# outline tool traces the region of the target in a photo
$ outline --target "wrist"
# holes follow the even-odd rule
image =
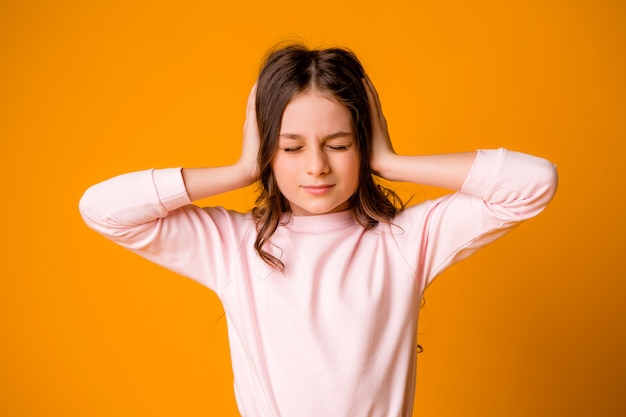
[[[371,164],[372,171],[378,176],[392,181],[392,176],[394,161],[397,155],[393,153],[389,153],[372,159]]]
[[[241,160],[235,163],[235,167],[237,174],[237,178],[239,178],[239,188],[246,187],[255,183],[258,179],[258,171],[256,163],[251,164],[246,161]]]

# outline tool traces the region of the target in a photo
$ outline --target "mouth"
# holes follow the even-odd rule
[[[304,190],[311,194],[318,195],[324,194],[330,191],[334,186],[335,185],[308,185],[306,186],[301,186]]]

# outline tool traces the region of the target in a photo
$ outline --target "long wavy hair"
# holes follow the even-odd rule
[[[362,64],[352,52],[343,48],[311,49],[299,44],[291,44],[270,51],[257,79],[256,110],[260,139],[260,147],[257,160],[259,169],[259,193],[252,214],[256,222],[257,233],[255,248],[262,259],[271,266],[284,271],[284,264],[265,249],[284,216],[291,213],[290,203],[279,190],[274,176],[271,163],[277,149],[282,117],[286,107],[295,96],[312,88],[332,96],[350,111],[356,128],[356,142],[360,157],[360,168],[358,189],[350,198],[350,208],[356,220],[367,230],[373,228],[380,222],[390,222],[403,207],[401,199],[392,191],[375,182],[370,164],[372,144],[369,102],[363,82],[365,75]]]

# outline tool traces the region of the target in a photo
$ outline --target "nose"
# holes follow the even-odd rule
[[[327,174],[329,171],[329,166],[327,156],[323,150],[318,148],[314,148],[307,152],[306,166],[308,174],[316,176]]]

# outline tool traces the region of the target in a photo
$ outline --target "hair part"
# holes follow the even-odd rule
[[[282,118],[285,108],[296,95],[315,89],[334,98],[350,111],[354,123],[356,142],[360,158],[359,186],[350,199],[350,208],[356,220],[367,230],[373,228],[381,221],[389,223],[404,206],[397,194],[375,182],[370,164],[372,148],[371,121],[368,98],[363,82],[365,74],[362,64],[352,52],[344,48],[310,49],[300,44],[291,44],[271,50],[262,67],[257,81],[256,104],[257,121],[260,135],[260,147],[257,159],[259,170],[259,193],[252,214],[256,223],[257,233],[255,248],[261,258],[271,266],[282,271],[285,265],[265,248],[282,220],[288,222],[291,211],[290,203],[279,190],[272,170],[272,160],[277,150]]]

